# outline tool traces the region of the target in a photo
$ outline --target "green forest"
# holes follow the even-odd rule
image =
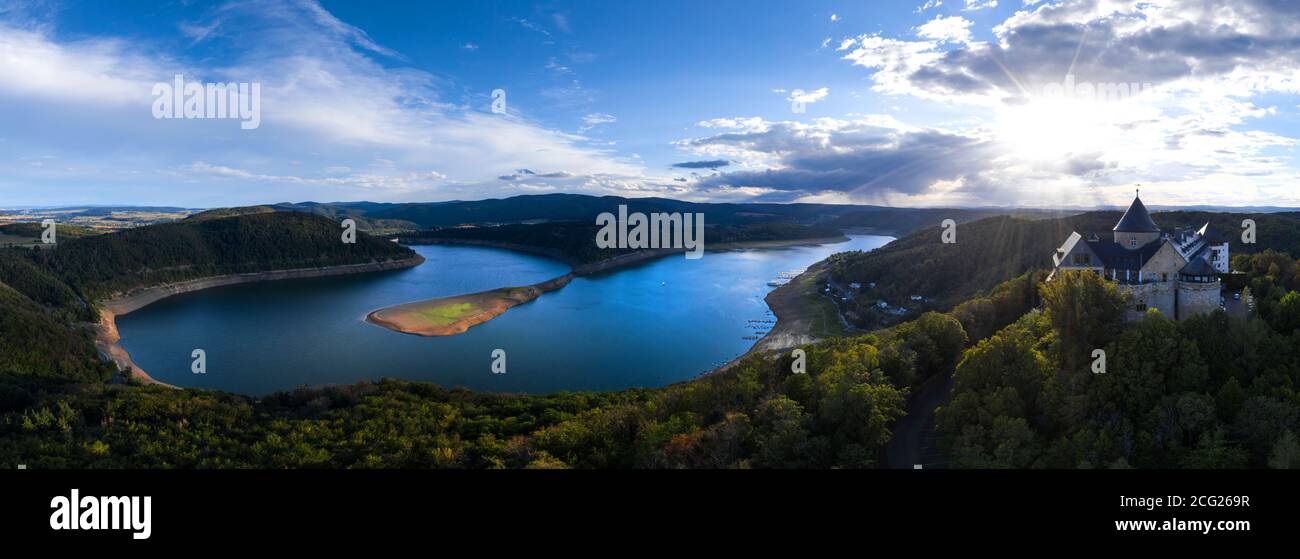
[[[1257,302],[1258,318],[1236,319],[1221,311],[1176,323],[1152,310],[1142,321],[1124,324],[1125,301],[1114,285],[1093,274],[1070,273],[1042,286],[1043,306],[966,351],[956,369],[953,400],[936,413],[944,448],[958,468],[1191,468],[1300,467],[1300,445],[1296,437],[1300,421],[1300,291],[1295,260],[1284,254],[1268,251],[1233,258],[1233,268],[1246,271]],[[1094,371],[1095,350],[1105,351],[1105,373]]]
[[[60,243],[56,249],[33,253],[34,263],[57,276],[90,301],[138,288],[217,275],[286,269],[341,265],[411,258],[415,254],[405,247],[361,233],[352,244],[342,242],[343,229],[339,222],[304,213],[286,212],[237,211],[228,213],[204,212],[176,222],[130,229],[111,234],[86,237]]]
[[[403,234],[400,238],[405,242],[426,242],[485,241],[525,247],[555,257],[575,266],[594,263],[635,251],[627,248],[598,248],[594,242],[601,227],[589,222],[553,222],[538,224],[517,224],[483,227],[447,227]],[[730,243],[795,240],[843,237],[839,229],[826,225],[804,225],[782,222],[760,222],[751,224],[706,226],[704,237],[704,246]]]
[[[879,468],[896,422],[905,415],[909,395],[927,381],[953,374],[954,398],[937,412],[937,430],[953,468],[1179,468],[1300,466],[1296,433],[1300,415],[1300,271],[1294,258],[1276,251],[1237,255],[1233,262],[1258,302],[1258,318],[1234,320],[1221,313],[1177,323],[1156,315],[1135,323],[1122,322],[1123,301],[1113,286],[1092,276],[1071,274],[1045,285],[1042,270],[1009,268],[947,312],[927,312],[889,328],[806,346],[807,374],[792,373],[790,352],[751,355],[724,371],[661,388],[529,396],[480,393],[397,379],[297,390],[256,398],[216,391],[109,382],[114,368],[98,358],[88,327],[98,298],[124,289],[208,274],[406,257],[408,249],[361,233],[356,244],[340,251],[338,223],[319,216],[281,212],[203,218],[69,241],[52,250],[0,249],[0,467],[51,468]],[[1091,373],[1093,349],[1107,351],[1107,373]]]

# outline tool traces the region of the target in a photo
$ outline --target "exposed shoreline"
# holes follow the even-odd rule
[[[115,295],[100,303],[101,307],[99,322],[93,326],[95,333],[95,345],[102,357],[115,363],[121,372],[146,384],[156,384],[173,388],[178,387],[156,380],[133,362],[129,354],[120,344],[120,334],[116,326],[116,317],[133,312],[158,301],[175,295],[223,286],[268,281],[324,277],[405,269],[420,265],[426,260],[418,254],[411,258],[388,261],[314,268],[304,268],[215,276],[145,288]]]
[[[367,313],[366,321],[398,332],[428,337],[447,336],[463,333],[472,327],[488,321],[515,306],[532,301],[544,293],[562,288],[575,276],[571,273],[533,285],[503,288],[475,293],[445,297],[413,302],[388,307]],[[462,306],[469,306],[474,313],[443,324],[436,324],[423,317],[424,313],[442,308]]]
[[[752,354],[785,350],[818,342],[822,339],[812,335],[811,323],[799,313],[805,308],[800,303],[800,299],[807,295],[804,286],[806,281],[813,282],[825,271],[824,260],[811,265],[806,271],[785,284],[768,293],[764,301],[776,318],[776,322],[770,330],[747,350],[730,361],[703,374],[709,375],[725,371]]]
[[[469,328],[486,322],[504,313],[512,307],[532,301],[544,293],[562,288],[574,278],[616,270],[643,262],[686,252],[685,248],[646,249],[595,262],[577,265],[570,259],[553,250],[510,243],[480,240],[463,240],[423,239],[421,244],[436,244],[492,247],[550,257],[569,264],[573,269],[567,274],[530,286],[500,288],[481,292],[442,297],[404,303],[375,310],[367,314],[365,321],[397,332],[423,336],[449,336],[466,332]],[[850,239],[842,234],[838,237],[726,243],[720,243],[706,248],[706,252],[752,249],[780,248],[845,242]],[[447,310],[460,305],[467,305],[473,308],[472,314],[454,319],[443,316],[440,310]]]
[[[773,327],[744,353],[723,365],[705,373],[707,375],[725,371],[752,354],[770,351],[781,351],[818,342],[822,339],[815,335],[814,322],[825,319],[807,305],[805,298],[821,296],[817,290],[818,278],[828,272],[825,259],[808,267],[803,273],[768,293],[764,300],[778,320]],[[896,235],[887,233],[863,233],[889,237],[897,239]],[[840,317],[838,307],[834,307],[837,323]]]

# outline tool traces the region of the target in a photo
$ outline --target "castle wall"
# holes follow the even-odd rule
[[[1160,282],[1177,280],[1177,273],[1187,264],[1187,260],[1182,257],[1171,243],[1166,242],[1160,248],[1146,263],[1141,270],[1143,276],[1148,278],[1153,277],[1160,278]]]
[[[1126,315],[1127,321],[1139,320],[1146,314],[1147,310],[1136,310],[1137,305],[1144,303],[1148,309],[1154,308],[1170,319],[1175,319],[1175,288],[1177,282],[1173,281],[1135,285],[1119,284],[1119,289],[1131,296]]]
[[[1178,319],[1183,320],[1198,315],[1212,312],[1219,307],[1221,294],[1221,283],[1217,282],[1204,284],[1198,283],[1180,282],[1178,288]]]

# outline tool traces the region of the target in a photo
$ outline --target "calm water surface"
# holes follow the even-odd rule
[[[862,235],[845,242],[808,247],[712,252],[695,261],[673,256],[605,274],[574,279],[570,284],[457,336],[428,338],[393,332],[364,322],[367,312],[397,303],[539,282],[568,272],[568,266],[548,259],[492,248],[429,245],[412,247],[428,260],[414,269],[365,275],[236,285],[176,296],[117,319],[124,346],[138,365],[161,381],[186,387],[205,387],[255,395],[307,385],[337,384],[384,377],[412,379],[489,391],[543,393],[564,390],[613,390],[636,386],[659,386],[687,379],[745,352],[770,324],[756,330],[750,321],[774,319],[762,298],[774,288],[766,284],[781,272],[801,269],[839,251],[875,249],[890,241],[890,237]],[[192,350],[205,349],[208,374],[190,373]],[[506,350],[507,374],[491,374],[492,350]]]

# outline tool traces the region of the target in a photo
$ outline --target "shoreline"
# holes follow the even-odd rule
[[[545,293],[562,288],[572,280],[574,274],[570,273],[542,282],[527,286],[502,288],[474,293],[444,297],[406,303],[375,310],[367,314],[365,321],[397,332],[428,337],[449,336],[466,332],[469,328],[486,322],[502,314],[514,306],[530,302]],[[424,313],[447,307],[456,307],[462,305],[479,309],[474,314],[452,320],[446,324],[432,324],[420,318]]]
[[[101,307],[99,321],[92,326],[95,333],[94,344],[104,359],[113,362],[119,369],[118,375],[138,380],[145,384],[154,384],[178,389],[182,388],[156,380],[133,362],[128,352],[120,345],[121,337],[116,325],[116,318],[138,310],[163,299],[176,295],[224,286],[259,282],[324,277],[397,270],[414,267],[424,263],[425,259],[418,254],[413,257],[400,260],[311,268],[303,268],[213,276],[145,288],[115,295],[100,303]]]
[[[502,242],[479,240],[463,240],[423,239],[417,244],[476,246],[504,249],[555,258],[572,266],[569,273],[529,286],[500,288],[474,293],[440,297],[397,304],[372,311],[366,315],[366,322],[400,333],[432,337],[456,335],[499,316],[515,306],[533,301],[544,293],[564,288],[573,278],[609,272],[652,260],[686,252],[685,248],[645,249],[595,262],[577,265],[570,259],[553,250]],[[722,243],[706,248],[705,252],[722,252],[736,250],[769,249],[828,244],[850,241],[847,235],[837,237]],[[468,316],[452,319],[447,323],[432,323],[447,317],[437,316],[439,309],[449,309],[461,305],[467,305],[480,310]]]
[[[828,272],[825,258],[809,266],[803,273],[768,293],[764,301],[777,320],[772,329],[743,353],[725,364],[706,372],[702,377],[725,371],[752,354],[773,351],[782,351],[818,342],[825,338],[816,336],[814,325],[817,321],[825,322],[825,317],[820,315],[802,300],[810,296],[821,297],[816,285],[823,274]],[[843,328],[839,321],[842,317],[839,313],[839,309],[832,304],[836,320],[836,327],[843,332]],[[861,233],[890,237],[897,241],[896,235],[868,233]]]
[[[804,281],[811,281],[815,287],[817,278],[825,271],[824,261],[819,261],[784,285],[778,287],[765,296],[764,301],[775,317],[777,321],[769,331],[746,351],[728,362],[701,375],[706,377],[729,369],[750,355],[772,351],[781,351],[818,342],[822,339],[812,334],[810,324],[796,316],[802,308],[798,300],[808,294],[802,289]]]

